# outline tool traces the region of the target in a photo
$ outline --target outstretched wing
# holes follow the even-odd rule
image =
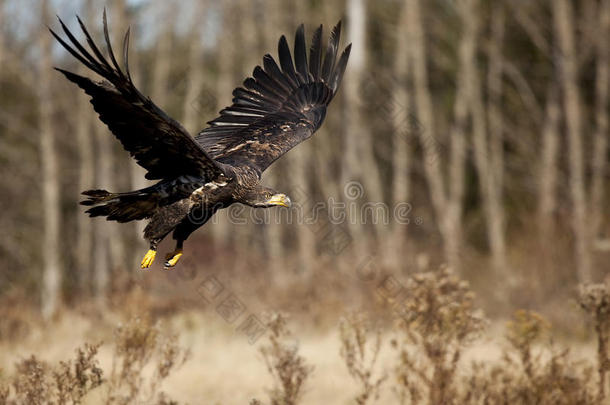
[[[220,112],[220,116],[209,122],[210,126],[199,133],[195,139],[217,161],[236,166],[249,166],[261,173],[273,162],[293,147],[311,136],[320,126],[325,118],[326,108],[336,94],[348,60],[351,44],[344,50],[337,63],[337,57],[341,26],[340,21],[333,29],[325,51],[322,45],[322,25],[314,32],[308,63],[303,24],[297,29],[294,44],[294,63],[285,36],[280,37],[278,46],[280,67],[270,54],[263,57],[263,68],[257,66],[253,72],[253,77],[247,78],[244,83],[233,91],[233,104]]]
[[[129,29],[125,36],[123,49],[124,53],[125,73],[121,70],[113,53],[109,37],[105,10],[103,19],[104,33],[111,65],[95,44],[80,18],[77,18],[89,46],[91,53],[79,42],[59,18],[59,22],[71,45],[51,30],[52,34],[66,50],[87,67],[105,79],[100,82],[57,68],[55,68],[83,89],[91,98],[91,102],[100,118],[139,164],[147,170],[146,179],[168,179],[183,175],[193,175],[212,179],[223,173],[221,165],[211,159],[198,143],[194,140],[182,126],[154,104],[151,100],[140,93],[133,83],[129,73],[128,60]]]

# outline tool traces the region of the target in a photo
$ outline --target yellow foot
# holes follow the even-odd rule
[[[166,268],[174,267],[177,263],[182,255],[182,249],[176,249],[176,250],[166,255],[166,260],[164,264],[165,268],[168,269]]]
[[[154,260],[156,255],[156,251],[154,250],[148,250],[148,251],[142,260],[141,265],[141,269],[149,268],[152,264]]]

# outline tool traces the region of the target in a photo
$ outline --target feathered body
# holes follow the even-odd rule
[[[51,31],[55,37],[75,58],[104,79],[100,82],[57,68],[67,78],[82,88],[90,97],[95,111],[136,161],[147,171],[146,178],[159,181],[150,187],[125,193],[111,193],[104,190],[90,190],[83,193],[88,198],[81,204],[91,206],[86,212],[91,216],[101,216],[120,222],[149,219],[144,236],[151,243],[141,267],[149,267],[153,260],[158,242],[171,232],[177,243],[176,250],[167,256],[166,267],[174,266],[182,252],[182,243],[191,233],[210,219],[217,210],[238,202],[254,207],[290,206],[290,198],[260,184],[261,173],[272,163],[295,146],[313,135],[325,118],[327,107],[336,93],[346,66],[351,45],[337,59],[340,23],[333,29],[326,48],[322,44],[322,25],[315,31],[308,60],[303,25],[297,29],[294,45],[294,60],[285,37],[281,37],[278,45],[279,65],[269,53],[263,57],[263,67],[257,66],[249,79],[233,91],[233,104],[227,108],[194,138],[179,124],[138,91],[129,75],[128,58],[129,30],[124,39],[124,71],[119,65],[110,44],[105,12],[103,22],[109,61],[98,48],[80,19],[78,20],[90,50],[86,49],[60,20],[60,24],[70,43]]]

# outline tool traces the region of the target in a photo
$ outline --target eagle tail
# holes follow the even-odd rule
[[[105,190],[89,190],[82,193],[88,198],[80,202],[80,205],[93,206],[86,211],[91,217],[103,216],[110,220],[121,222],[126,222],[148,218],[153,214],[158,204],[157,199],[145,192],[138,191],[123,193],[111,193]]]

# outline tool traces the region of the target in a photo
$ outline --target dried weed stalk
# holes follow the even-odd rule
[[[589,284],[580,286],[579,302],[582,308],[589,314],[593,321],[597,338],[597,369],[599,381],[598,388],[598,400],[601,402],[605,400],[607,396],[606,387],[610,383],[607,376],[610,369],[610,355],[609,351],[610,329],[610,286],[606,283],[604,284]]]
[[[112,370],[108,381],[107,404],[117,404],[124,405],[138,403],[146,404],[155,402],[159,404],[170,403],[163,392],[159,391],[161,383],[169,376],[170,372],[179,367],[187,360],[189,353],[177,345],[177,337],[172,335],[165,335],[161,333],[161,327],[157,324],[153,324],[147,319],[135,318],[120,327],[115,331],[115,349]],[[153,367],[152,376],[147,377],[146,369]]]
[[[399,363],[395,370],[397,385],[396,391],[401,403],[452,404],[456,400],[458,392],[456,381],[458,364],[464,347],[480,333],[483,327],[484,320],[480,312],[475,309],[473,304],[474,296],[467,283],[460,280],[447,268],[440,271],[418,274],[408,279],[403,289],[399,325],[403,339],[392,340],[392,346],[398,351]]]
[[[27,404],[39,405],[46,404],[56,404],[60,405],[75,404],[80,404],[88,393],[100,386],[103,382],[102,371],[99,367],[96,357],[99,345],[91,345],[85,344],[83,348],[77,348],[75,360],[61,361],[57,366],[53,367],[38,359],[33,355],[17,363],[15,373],[12,379],[13,393],[8,385],[0,387],[0,405]]]
[[[274,380],[274,384],[273,388],[269,390],[270,401],[271,405],[296,405],[301,397],[303,385],[313,370],[313,367],[307,364],[304,358],[298,354],[298,344],[295,342],[288,343],[287,340],[291,334],[287,327],[287,321],[285,316],[281,314],[275,313],[270,315],[267,324],[268,330],[270,331],[268,344],[261,347],[260,350],[268,370]],[[258,400],[254,399],[250,404],[261,404]]]
[[[360,391],[355,399],[356,403],[360,405],[366,404],[371,400],[378,400],[380,387],[386,379],[388,375],[383,374],[375,379],[375,369],[382,342],[381,335],[381,331],[377,329],[374,336],[374,340],[370,342],[371,328],[370,321],[366,315],[353,313],[340,320],[340,331],[341,349],[340,353],[345,362],[350,375],[360,384]]]

